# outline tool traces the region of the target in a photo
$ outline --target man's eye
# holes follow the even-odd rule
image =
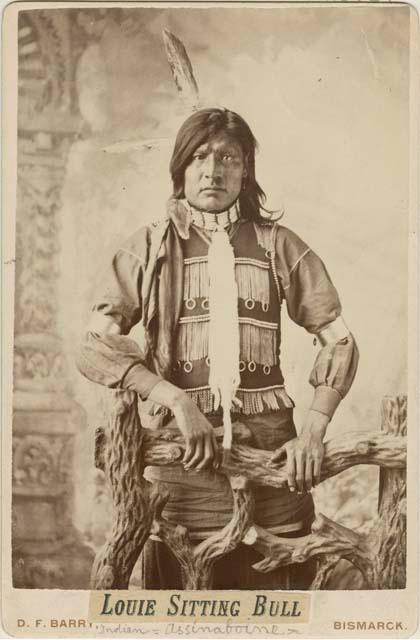
[[[203,153],[196,153],[198,154],[194,154],[194,159],[201,160],[203,160],[205,158],[205,154]]]

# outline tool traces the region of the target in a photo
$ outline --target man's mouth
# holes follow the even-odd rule
[[[206,187],[201,189],[201,192],[224,192],[225,190],[224,188],[218,187]]]

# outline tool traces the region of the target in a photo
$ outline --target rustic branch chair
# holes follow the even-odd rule
[[[382,423],[380,432],[360,432],[347,433],[326,443],[321,482],[355,465],[378,465],[380,469],[378,517],[368,533],[357,533],[320,514],[316,517],[309,535],[294,539],[277,537],[253,523],[253,484],[282,487],[287,484],[285,465],[273,466],[269,464],[271,452],[249,446],[250,435],[244,425],[234,432],[234,441],[230,458],[218,471],[229,476],[234,502],[231,521],[222,529],[197,545],[192,544],[186,528],[169,522],[162,517],[162,510],[168,498],[159,488],[144,479],[143,472],[147,465],[179,465],[184,452],[184,439],[178,430],[169,428],[154,431],[142,428],[138,411],[136,394],[126,391],[109,391],[108,425],[97,432],[96,451],[96,465],[105,472],[112,495],[114,511],[113,524],[106,543],[96,556],[92,572],[92,589],[127,589],[134,566],[149,535],[156,534],[171,550],[181,565],[185,589],[212,589],[212,567],[215,561],[234,549],[241,542],[252,545],[264,558],[252,567],[258,571],[268,572],[285,565],[304,562],[313,556],[318,559],[318,570],[310,589],[325,589],[338,562],[344,558],[362,573],[365,589],[389,589],[404,588],[406,579],[406,456],[407,401],[405,396],[387,397],[382,401]],[[216,432],[221,441],[222,431],[220,427]]]

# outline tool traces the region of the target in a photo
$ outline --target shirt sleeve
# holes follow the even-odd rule
[[[162,378],[148,369],[144,352],[137,342],[128,337],[131,328],[141,320],[142,313],[141,287],[144,271],[147,263],[149,240],[147,228],[139,231],[121,248],[116,253],[95,297],[91,322],[88,329],[82,339],[76,361],[79,371],[90,380],[111,388],[125,388],[138,392],[142,399],[146,399],[153,388]]]
[[[321,259],[293,232],[283,227],[279,227],[276,238],[276,265],[281,289],[287,305],[288,313],[291,319],[312,334],[318,335],[341,315],[342,308],[337,292]],[[315,390],[311,409],[321,412],[331,418],[342,399],[351,387],[358,365],[358,350],[353,335],[349,334],[337,341],[328,342],[319,352],[308,380]]]

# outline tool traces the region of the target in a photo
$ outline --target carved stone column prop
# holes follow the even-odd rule
[[[93,552],[82,543],[72,524],[73,494],[73,444],[75,431],[79,429],[83,415],[79,406],[72,400],[66,376],[66,366],[57,326],[58,284],[58,233],[61,189],[69,147],[80,129],[81,124],[72,87],[73,67],[71,40],[71,22],[67,11],[30,11],[19,13],[18,35],[19,43],[18,159],[15,310],[13,452],[13,579],[15,588],[87,588]]]

